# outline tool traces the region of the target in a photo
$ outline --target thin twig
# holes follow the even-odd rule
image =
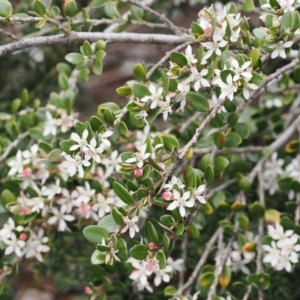
[[[24,139],[29,135],[29,131],[25,132],[19,135],[17,139],[16,139],[8,146],[0,157],[0,162],[3,162],[7,157],[12,149],[15,147]]]
[[[154,44],[167,44],[172,45],[181,44],[185,42],[185,38],[181,36],[170,35],[164,34],[140,34],[123,32],[121,33],[113,33],[91,32],[72,32],[68,36],[61,34],[48,36],[25,38],[19,41],[12,43],[6,45],[0,46],[0,57],[13,52],[24,49],[32,47],[43,46],[48,46],[58,44],[72,43],[79,42],[83,42],[87,40],[91,42],[95,42],[99,40],[105,40],[109,43],[131,43]]]
[[[163,65],[169,58],[172,52],[181,50],[182,49],[191,44],[193,42],[188,41],[178,46],[165,54],[163,58],[158,61],[148,72],[147,75],[147,79],[149,79],[155,71],[157,69]]]
[[[227,149],[223,149],[218,151],[218,154],[237,154],[256,153],[260,153],[264,147],[262,146],[248,146],[246,147],[237,148]],[[199,155],[203,155],[211,152],[212,150],[213,152],[213,148],[194,148],[193,151],[194,154]]]
[[[13,34],[4,30],[5,29],[0,28],[0,33],[1,33],[10,38],[16,41],[19,41],[19,38]]]
[[[252,291],[252,286],[250,283],[247,288],[246,292],[243,298],[241,299],[244,300],[248,300],[249,297]]]
[[[228,257],[232,248],[232,245],[235,239],[235,235],[236,235],[239,229],[238,223],[237,223],[234,230],[235,234],[231,237],[225,249],[222,250],[220,254],[220,259],[218,263],[215,267],[214,278],[214,280],[211,286],[210,287],[209,292],[207,298],[207,300],[213,300],[214,296],[216,295],[216,291],[220,276],[221,276],[223,270],[224,264],[225,264]]]
[[[133,0],[121,0],[121,2],[128,3],[136,6],[141,8],[146,11],[150,14],[156,17],[166,24],[176,35],[182,35],[182,33],[180,29],[164,15],[159,13],[155,11],[149,7],[139,2],[137,2]]]
[[[186,235],[183,241],[181,246],[182,256],[183,261],[185,262],[187,257],[187,248],[188,240],[188,236]],[[180,271],[179,276],[179,287],[180,289],[183,285],[185,277],[185,269],[184,267],[182,271]]]

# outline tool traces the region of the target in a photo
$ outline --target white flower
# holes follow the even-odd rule
[[[85,129],[82,134],[82,137],[81,137],[76,133],[72,133],[71,136],[71,140],[76,141],[74,142],[78,143],[70,147],[69,151],[74,151],[78,149],[80,149],[80,151],[87,152],[88,152],[88,144],[87,140],[88,136],[88,131],[89,130]]]
[[[151,109],[155,109],[157,106],[160,99],[162,99],[163,88],[161,88],[161,87],[156,90],[156,87],[152,84],[150,84],[149,89],[151,96],[147,96],[143,97],[140,101],[146,103],[150,100],[151,103],[150,106]]]
[[[285,171],[288,176],[295,179],[296,180],[300,181],[300,155],[297,155],[287,166]]]
[[[68,213],[70,213],[72,210],[75,204],[75,200],[70,194],[68,189],[64,188],[63,188],[61,192],[62,195],[63,196],[56,201],[60,206],[64,206],[64,210]]]
[[[250,91],[248,90],[254,90],[258,88],[258,86],[252,83],[246,82],[246,83],[242,91],[243,93],[244,98],[247,100],[248,100],[250,96]]]
[[[60,211],[55,207],[52,207],[51,210],[53,216],[48,219],[47,223],[51,225],[58,224],[58,228],[57,226],[58,231],[70,231],[70,230],[67,226],[66,220],[67,222],[71,222],[75,220],[75,217],[72,215],[64,214],[66,213],[66,209],[65,206],[61,206]]]
[[[65,157],[66,161],[64,161],[61,165],[62,168],[65,168],[71,177],[75,175],[78,169],[79,177],[83,178],[84,176],[84,172],[83,167],[88,167],[92,164],[85,158],[87,158],[85,154],[83,158],[81,157],[83,156],[77,155],[74,158],[69,155],[68,155],[65,153],[61,154]]]
[[[193,64],[197,63],[197,60],[192,53],[192,47],[189,45],[188,45],[185,51],[185,55],[187,59],[189,64]]]
[[[172,268],[174,273],[179,272],[181,272],[185,270],[185,266],[184,259],[181,258],[174,261],[172,258],[172,257],[169,256],[167,260],[168,266],[169,264]]]
[[[111,207],[113,207],[114,201],[112,198],[105,199],[103,195],[104,194],[98,193],[96,199],[97,199],[97,203],[94,204],[93,207],[92,207],[95,212],[98,212],[98,215],[100,219],[110,212],[111,211]]]
[[[30,258],[35,257],[38,261],[42,262],[43,260],[42,253],[48,252],[50,251],[50,247],[48,245],[44,245],[49,241],[48,237],[44,236],[44,231],[41,227],[36,235],[36,233],[35,232],[31,232],[30,238],[26,241],[25,254],[25,258]]]
[[[75,202],[79,205],[81,204],[81,202],[87,203],[92,199],[95,194],[96,191],[93,188],[92,190],[88,181],[85,181],[85,188],[81,186],[77,186],[77,191],[73,191],[72,196],[74,200],[76,198]]]
[[[198,71],[196,67],[191,67],[190,69],[192,74],[189,78],[190,81],[193,82],[194,82],[194,90],[197,91],[202,87],[210,87],[210,84],[207,79],[203,78],[208,74],[208,70],[206,69],[204,69],[199,72]]]
[[[229,43],[223,39],[223,33],[219,31],[221,30],[216,29],[214,33],[212,38],[213,42],[205,42],[201,44],[205,47],[204,48],[208,49],[208,51],[204,57],[203,60],[205,60],[209,58],[214,53],[216,53],[216,55],[221,56],[222,52],[221,53],[220,47],[224,47]]]
[[[165,269],[160,269],[156,272],[155,273],[154,284],[155,286],[159,286],[160,285],[162,281],[167,282],[169,282],[171,277],[170,278],[170,274],[173,270],[172,266],[168,265],[167,265]]]
[[[206,201],[204,197],[201,195],[204,193],[205,189],[205,185],[200,185],[194,192],[193,197],[199,201],[200,202],[204,204],[206,203]]]
[[[164,186],[165,189],[169,190],[173,190],[175,185],[177,185],[179,189],[184,189],[185,185],[183,184],[182,183],[180,179],[174,176],[172,176],[171,181],[170,181],[166,184]]]
[[[96,133],[99,139],[100,144],[99,145],[98,151],[101,153],[107,148],[111,146],[111,144],[107,137],[109,137],[113,135],[113,131],[109,130],[106,130],[108,131]]]
[[[172,110],[170,104],[171,98],[168,94],[165,98],[166,101],[164,102],[160,102],[160,106],[163,116],[164,121],[166,121],[168,117],[168,115],[172,113]]]
[[[251,67],[250,69],[251,64],[251,60],[246,62],[241,66],[239,64],[237,60],[233,58],[232,57],[229,61],[233,69],[236,74],[233,77],[233,81],[237,81],[241,78],[239,77],[244,77],[246,81],[248,81],[252,78]]]
[[[134,281],[134,283],[139,291],[142,291],[145,287],[149,292],[153,292],[153,290],[150,286],[147,277],[151,275],[151,271],[150,273],[146,268],[146,262],[144,261],[140,262],[137,260],[133,258],[130,258],[126,261],[130,263],[131,263],[134,269],[132,272],[129,276],[130,279]]]
[[[20,241],[12,231],[9,238],[3,240],[3,241],[7,246],[7,248],[5,250],[5,255],[10,255],[8,254],[14,253],[18,256],[20,257],[23,256],[23,252],[25,244],[25,241],[21,240]]]
[[[285,42],[281,41],[279,41],[278,44],[270,46],[271,48],[275,48],[276,49],[272,52],[271,57],[273,59],[279,56],[283,57],[281,58],[286,58],[286,54],[285,49],[291,47],[293,43],[292,41]]]
[[[138,119],[143,119],[146,124],[148,124],[147,117],[148,117],[148,113],[146,111],[142,110],[141,111],[135,114],[135,118]]]
[[[277,97],[269,99],[268,98],[265,102],[265,106],[268,108],[277,107],[282,107],[283,105],[282,100],[279,98],[275,98]]]
[[[61,127],[60,130],[64,133],[68,131],[69,129],[73,127],[74,120],[74,116],[70,115],[67,115],[67,112],[63,109],[59,109],[58,112],[60,112],[60,118],[58,119],[56,119],[56,125]]]
[[[135,153],[135,157],[130,158],[125,161],[125,163],[134,163],[138,166],[137,167],[141,169],[143,167],[144,163],[144,161],[148,159],[151,155],[151,153],[146,153],[146,150],[147,146],[148,145],[144,144],[140,151]]]
[[[20,225],[16,227],[13,219],[11,218],[9,218],[5,224],[4,224],[2,229],[0,231],[0,240],[7,239],[9,239],[13,230],[15,230],[19,232],[23,231],[24,227],[20,226]]]
[[[227,77],[226,82],[227,80],[227,84],[222,82],[220,82],[221,93],[219,97],[220,99],[224,99],[227,98],[231,100],[233,100],[234,96],[234,93],[237,92],[237,88],[234,82],[231,74],[230,73]]]
[[[173,190],[173,201],[167,208],[167,210],[173,210],[179,207],[179,211],[181,216],[184,217],[186,213],[185,208],[186,207],[193,207],[195,204],[194,198],[190,198],[190,191],[184,192],[185,193],[181,196],[179,192],[177,190]],[[191,200],[187,201],[189,199]]]
[[[51,113],[48,111],[46,111],[46,122],[44,123],[44,127],[43,136],[48,136],[49,134],[56,135],[57,131],[56,119],[53,118]]]
[[[119,172],[121,165],[120,165],[122,161],[117,150],[114,150],[111,154],[110,160],[109,158],[103,158],[101,163],[104,165],[105,165],[107,174],[111,175],[114,171],[115,171]]]
[[[8,160],[7,164],[10,168],[8,175],[9,176],[11,176],[17,173],[22,173],[23,169],[23,164],[26,164],[30,162],[27,160],[23,161],[22,156],[22,151],[20,150],[17,151],[16,157],[9,160]]]
[[[52,183],[47,186],[43,186],[41,192],[42,190],[42,195],[47,197],[48,200],[53,199],[56,194],[60,194],[61,192],[60,182],[59,179],[56,179],[55,185],[54,183]]]
[[[139,229],[137,225],[136,224],[138,221],[138,216],[135,216],[132,218],[130,220],[128,216],[127,216],[123,217],[123,218],[126,225],[125,226],[122,230],[121,233],[125,233],[128,229],[129,230],[129,234],[132,239],[134,237],[136,232],[139,232]]]

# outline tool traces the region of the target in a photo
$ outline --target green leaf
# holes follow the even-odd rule
[[[141,245],[137,245],[130,249],[130,255],[134,258],[140,260],[142,260],[146,258],[148,254],[148,247],[147,245],[143,245],[139,244]]]
[[[242,141],[241,137],[236,133],[234,132],[232,132],[228,134],[225,139],[224,146],[230,148],[238,146]]]
[[[236,112],[233,112],[229,114],[227,121],[230,127],[234,127],[237,124],[240,114]]]
[[[9,203],[14,202],[16,202],[16,196],[7,189],[4,189],[1,194],[0,199],[1,197],[1,202],[4,207]]]
[[[67,90],[69,87],[68,78],[66,74],[64,73],[59,73],[58,79],[59,87],[63,90]]]
[[[248,227],[249,221],[248,217],[244,215],[240,215],[242,216],[239,216],[238,220],[241,227],[241,228],[246,229]]]
[[[229,164],[229,160],[226,158],[222,156],[220,156],[216,158],[214,162],[214,170],[217,172],[223,172],[224,170],[228,165]]]
[[[88,57],[92,56],[93,52],[92,48],[89,42],[87,41],[86,40],[83,44],[82,49],[84,53],[84,55],[88,56]]]
[[[160,222],[164,225],[168,227],[171,227],[175,222],[174,218],[170,215],[164,215],[160,217]]]
[[[165,269],[166,267],[166,258],[164,253],[161,249],[157,254],[157,258],[159,261],[159,265],[160,269]]]
[[[35,0],[34,5],[34,10],[37,14],[41,16],[45,15],[46,11],[46,8],[44,4],[39,0]]]
[[[106,52],[102,50],[98,50],[95,55],[95,58],[96,62],[101,63],[104,58],[105,58],[106,54]]]
[[[1,0],[0,3],[0,16],[3,17],[7,18],[8,17],[12,14],[13,8],[10,2],[5,0]]]
[[[255,68],[258,63],[260,57],[261,49],[259,48],[254,48],[254,50],[253,48],[249,54],[250,59],[251,57],[252,63],[252,67]]]
[[[108,109],[115,115],[119,114],[121,110],[120,109],[120,108],[116,103],[112,102],[106,102],[98,106],[97,113],[100,115],[102,115],[102,110]]]
[[[67,140],[64,140],[59,142],[59,145],[62,150],[68,154],[71,154],[75,151],[71,151],[69,150],[71,147],[72,146],[76,144],[77,144],[74,140],[70,140],[71,139]]]
[[[214,182],[214,171],[212,166],[210,165],[206,167],[205,172],[205,178],[208,184],[213,184]]]
[[[244,139],[248,138],[249,134],[249,129],[247,124],[243,123],[237,123],[235,127],[234,126],[234,131],[243,139]]]
[[[128,96],[132,94],[132,89],[128,86],[123,86],[116,89],[117,94],[124,97]]]
[[[38,29],[42,28],[45,24],[47,20],[47,18],[44,18],[40,20],[35,26],[35,28],[39,28]]]
[[[200,35],[204,34],[204,31],[201,26],[197,23],[193,22],[191,25],[191,30],[193,34],[197,37]]]
[[[79,65],[85,63],[85,59],[83,55],[79,53],[70,53],[66,55],[65,58],[68,62],[75,65]]]
[[[141,118],[137,117],[137,113],[130,112],[129,114],[130,120],[133,126],[135,126],[137,128],[143,128],[145,126],[145,122],[143,118]]]
[[[95,8],[99,8],[104,6],[105,4],[109,2],[109,0],[94,0],[91,5],[90,7],[93,9]]]
[[[162,135],[163,145],[164,143],[164,148],[168,151],[172,152],[175,146],[175,148],[179,148],[179,145],[180,147],[178,140],[172,135],[164,135],[163,137]]]
[[[141,84],[134,84],[132,88],[133,92],[133,93],[135,97],[140,99],[146,96],[151,96],[151,92],[149,90],[145,85]]]
[[[242,7],[242,11],[245,12],[249,12],[253,11],[254,7],[255,8],[253,0],[245,0],[245,1]]]
[[[104,264],[105,262],[106,252],[100,252],[99,250],[95,250],[92,255],[91,258],[91,262],[93,265]]]
[[[106,229],[109,233],[115,233],[119,228],[119,226],[115,221],[112,215],[110,214],[105,216],[96,224],[101,227]]]
[[[254,36],[261,40],[265,40],[266,32],[259,28],[255,28],[253,31]]]
[[[211,154],[209,153],[208,153],[204,155],[201,160],[200,163],[199,167],[202,172],[205,172],[206,167],[210,165],[213,165],[213,158]]]
[[[125,224],[123,217],[123,216],[116,207],[114,207],[111,212],[113,218],[116,224],[121,225],[119,226],[124,226]]]
[[[188,61],[186,57],[182,53],[176,52],[172,52],[170,57],[172,62],[176,63],[179,67],[183,67],[187,65],[188,63]]]
[[[181,235],[183,234],[184,230],[185,229],[184,224],[180,223],[176,226],[175,230],[175,234],[180,236]]]
[[[133,73],[137,80],[140,81],[146,81],[147,77],[146,76],[146,71],[144,67],[141,63],[137,64],[133,67]]]
[[[199,93],[196,93],[190,92],[186,94],[187,104],[193,108],[195,110],[201,112],[207,112],[209,109],[209,105],[208,101],[204,96]]]
[[[98,225],[92,225],[85,228],[84,227],[83,234],[87,240],[91,243],[95,244],[102,243],[102,240],[107,238],[109,237],[109,233],[105,228],[97,226]]]
[[[123,187],[120,183],[116,182],[113,183],[113,188],[116,193],[121,200],[125,203],[129,205],[131,205],[135,202],[133,198],[126,188]]]
[[[120,238],[119,238],[117,243],[117,247],[119,251],[118,251],[117,255],[120,259],[120,260],[124,262],[125,261],[128,259],[128,254],[127,245],[124,239]]]
[[[167,286],[164,290],[164,296],[173,296],[177,291],[177,289],[173,286]]]
[[[183,173],[183,177],[185,182],[187,186],[188,187],[197,188],[200,184],[200,179],[198,175],[195,170],[191,167],[187,165],[187,166],[184,167]]]
[[[264,206],[262,206],[257,200],[256,202],[252,203],[249,208],[250,213],[253,218],[257,219],[264,216],[265,209]]]
[[[285,13],[284,14],[281,19],[280,22],[280,26],[281,30],[291,29],[292,27],[292,15],[290,11],[289,11]]]
[[[227,112],[232,113],[230,112],[235,112],[237,107],[237,103],[235,99],[234,99],[231,101],[230,99],[226,99],[226,102],[225,100],[224,106],[227,111]]]
[[[157,244],[159,242],[159,238],[157,232],[155,228],[151,222],[147,221],[145,227],[145,231],[146,237],[148,241],[149,242],[153,242]]]
[[[141,8],[137,6],[133,5],[131,5],[130,10],[131,14],[133,18],[134,19],[138,21],[142,21],[144,14],[144,10]]]
[[[98,75],[98,76],[102,74],[103,70],[103,64],[100,62],[95,61],[92,66],[92,70],[94,73],[94,74]]]
[[[105,109],[103,112],[103,117],[105,122],[109,125],[113,126],[114,124],[114,117],[110,109]]]
[[[221,131],[217,131],[219,132],[215,132],[213,136],[214,143],[219,151],[220,150],[224,147],[225,136],[223,132]]]

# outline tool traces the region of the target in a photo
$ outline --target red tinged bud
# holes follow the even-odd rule
[[[139,168],[136,168],[134,171],[134,176],[137,177],[142,177],[143,173],[143,170]]]
[[[151,241],[148,245],[148,246],[150,250],[154,250],[158,248],[157,247],[156,243],[152,242]]]
[[[25,241],[27,240],[28,236],[26,233],[21,233],[19,237],[20,240]]]
[[[162,195],[162,198],[165,200],[170,200],[172,197],[172,193],[171,192],[167,190],[168,191],[164,191]]]

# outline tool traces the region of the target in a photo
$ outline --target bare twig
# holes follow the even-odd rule
[[[19,41],[19,38],[13,34],[4,30],[5,29],[0,28],[0,33],[1,33],[10,38],[16,41]]]
[[[172,52],[181,50],[193,42],[187,41],[189,42],[186,42],[181,45],[180,45],[168,52],[166,52],[165,56],[160,60],[148,71],[147,75],[147,79],[149,79],[155,71],[157,69],[163,65],[169,58]]]
[[[167,44],[172,45],[181,44],[185,42],[185,38],[180,36],[169,35],[163,34],[147,34],[125,33],[127,32],[119,33],[113,33],[91,32],[72,32],[67,36],[63,34],[48,36],[37,37],[29,38],[25,38],[19,41],[12,43],[6,45],[0,46],[0,57],[13,52],[24,49],[32,47],[43,46],[48,46],[58,44],[72,43],[79,42],[83,42],[87,40],[91,42],[95,42],[99,40],[105,40],[109,43],[133,43],[156,44]]]
[[[249,297],[252,291],[252,286],[250,283],[247,288],[246,292],[243,298],[241,299],[244,300],[248,300]]]
[[[17,139],[16,139],[8,146],[0,157],[0,162],[3,162],[7,157],[12,149],[15,147],[24,139],[29,135],[29,131],[25,132],[19,135]]]
[[[121,0],[121,2],[128,3],[136,6],[141,8],[146,11],[150,14],[156,17],[166,24],[176,35],[182,35],[182,33],[180,29],[164,15],[157,12],[152,9],[146,5],[143,4],[139,2],[137,2],[133,0]]]
[[[254,153],[258,153],[262,151],[263,147],[261,146],[248,146],[246,147],[236,148],[219,150],[218,153],[219,154],[239,154]],[[193,151],[194,154],[199,155],[203,155],[212,151],[213,151],[213,148],[194,148]]]

